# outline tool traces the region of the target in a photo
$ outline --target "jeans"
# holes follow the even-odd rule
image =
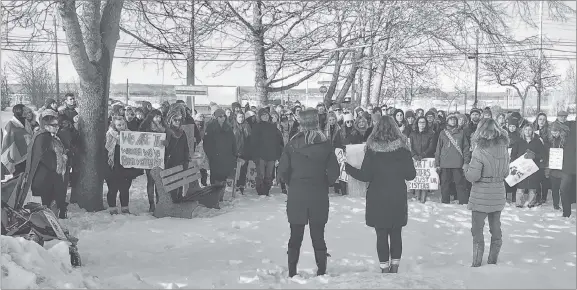
[[[554,208],[558,208],[560,204],[560,193],[562,177],[558,177],[550,176],[550,181],[551,185],[552,193],[553,204]]]
[[[259,158],[256,162],[257,175],[255,180],[257,193],[260,195],[269,195],[270,188],[272,187],[273,176],[273,172],[275,167],[275,161],[266,161]]]
[[[452,182],[454,182],[457,193],[459,204],[467,204],[469,199],[466,182],[462,169],[458,168],[441,168],[441,175],[440,177],[441,181],[441,185],[442,203],[450,203],[450,186]]]
[[[402,227],[398,227],[394,228],[375,228],[376,233],[377,237],[377,252],[380,263],[388,262],[389,258],[393,260],[400,260],[402,253]]]
[[[147,194],[149,202],[149,204],[155,204],[155,195],[156,197],[156,201],[160,200],[159,199],[158,191],[155,188],[155,183],[153,177],[152,179],[151,170],[146,169],[148,170],[145,170],[147,181]]]
[[[121,207],[128,207],[129,201],[129,190],[131,186],[133,179],[127,179],[122,176],[118,176],[113,174],[107,181],[108,187],[107,201],[109,207],[116,207],[116,201],[118,193],[120,193],[120,201]]]
[[[516,205],[519,206],[532,206],[535,204],[536,200],[536,189],[517,189],[516,196]],[[527,199],[524,201],[525,190],[526,192],[527,190],[528,194]]]
[[[314,251],[326,251],[327,249],[324,236],[325,228],[325,224],[321,224],[309,223],[310,235],[313,245]],[[303,241],[305,225],[295,224],[290,224],[291,232],[288,247],[290,249],[300,250]]]
[[[242,164],[240,168],[239,175],[236,185],[239,188],[243,188],[246,186],[247,174],[248,166],[250,161],[248,160],[240,159],[238,160],[242,162]]]
[[[488,217],[490,233],[491,233],[491,242],[497,241],[502,239],[501,220],[500,222],[501,211],[494,212],[490,213],[486,213],[477,211],[472,211],[472,224],[471,231],[473,238],[473,242],[479,244],[484,245],[484,236],[483,232],[485,223],[485,219]]]
[[[575,202],[576,196],[575,198],[576,190],[576,174],[571,174],[564,173],[561,182],[561,187],[560,191],[562,196],[561,200],[563,209],[563,217],[570,217],[571,213],[571,204]]]

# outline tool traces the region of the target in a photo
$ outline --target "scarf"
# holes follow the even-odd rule
[[[119,145],[119,139],[120,133],[117,131],[111,128],[110,127],[106,134],[106,139],[105,148],[108,152],[108,164],[111,168],[114,167],[114,159],[115,149],[116,145]]]
[[[61,140],[58,136],[54,135],[52,135],[53,139],[53,148],[56,154],[57,167],[56,172],[62,176],[64,177],[67,167],[67,162],[68,158],[67,155],[67,151],[64,146]]]

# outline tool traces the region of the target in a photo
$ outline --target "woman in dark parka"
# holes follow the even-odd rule
[[[236,163],[236,156],[237,152],[235,138],[233,131],[230,125],[226,120],[226,116],[224,110],[218,108],[213,114],[217,121],[210,122],[206,128],[203,144],[203,148],[209,162],[210,172],[210,181],[211,185],[219,183],[225,183],[227,178],[232,174],[235,169]]]
[[[329,206],[328,188],[339,178],[339,167],[334,150],[327,138],[320,129],[317,109],[309,109],[300,112],[300,132],[295,135],[284,148],[278,167],[278,178],[289,186],[287,196],[287,214],[291,230],[291,234],[288,246],[288,256],[289,276],[292,277],[296,275],[302,241],[306,224],[310,223],[309,228],[315,254],[315,258],[318,269],[317,276],[326,274],[327,254],[327,249],[324,237],[325,224],[328,222]]]
[[[358,169],[346,163],[346,172],[355,179],[369,183],[366,196],[366,225],[375,228],[377,236],[377,249],[382,273],[397,273],[402,252],[402,244],[401,231],[403,226],[407,225],[408,212],[406,180],[412,180],[417,176],[410,150],[407,144],[407,138],[399,129],[392,116],[383,116],[376,125],[366,144],[366,148],[362,166]]]

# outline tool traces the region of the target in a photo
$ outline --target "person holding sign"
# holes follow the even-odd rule
[[[515,160],[522,156],[527,159],[532,159],[539,168],[543,168],[542,163],[546,149],[539,135],[535,134],[532,124],[528,123],[522,127],[521,134],[522,134],[521,139],[512,147],[510,160]],[[521,208],[526,206],[531,207],[535,206],[536,200],[535,201],[537,189],[541,186],[541,181],[543,177],[543,171],[539,170],[517,183],[516,200],[517,207]],[[528,195],[524,203],[523,201],[526,193]]]
[[[484,250],[484,240],[483,231],[485,220],[488,216],[490,231],[492,235],[488,264],[496,264],[502,243],[502,237],[500,217],[506,203],[505,187],[503,181],[508,174],[510,159],[507,148],[509,140],[505,131],[500,129],[494,119],[484,118],[479,122],[477,130],[472,136],[472,143],[476,145],[472,153],[471,163],[463,165],[464,173],[467,180],[472,183],[471,194],[469,200],[468,207],[472,212],[473,258],[472,268],[481,266]]]
[[[436,145],[434,142],[434,138],[433,134],[429,129],[428,123],[425,117],[423,116],[417,118],[416,122],[417,126],[416,130],[411,132],[409,136],[411,149],[411,154],[414,160],[420,161],[424,158],[434,158],[434,156]],[[428,190],[422,190],[416,189],[415,192],[421,202],[425,203],[426,201]]]
[[[141,132],[165,133],[166,129],[163,125],[162,118],[162,114],[159,110],[153,109],[145,118],[140,125],[139,130]],[[154,212],[156,203],[155,200],[155,195],[157,202],[159,198],[158,193],[155,189],[155,183],[152,177],[151,169],[146,169],[145,171],[147,179],[147,194],[149,202],[149,212]]]
[[[509,147],[508,145],[509,155],[511,154],[512,148],[516,144],[521,141],[521,137],[518,129],[519,123],[519,119],[512,114],[507,120],[507,130],[509,141]],[[505,181],[505,186],[507,194],[511,196],[510,198],[511,202],[516,203],[516,186],[509,186]]]
[[[560,210],[560,191],[561,181],[563,174],[561,169],[562,169],[563,156],[562,152],[565,141],[566,136],[565,131],[561,130],[561,124],[553,122],[550,127],[549,144],[550,147],[549,152],[549,163],[545,171],[545,175],[550,179],[552,191],[553,206],[555,210]],[[561,167],[557,168],[551,168],[551,161],[554,159],[552,155],[557,153],[560,152],[560,163]]]
[[[373,132],[367,141],[365,154],[360,170],[346,163],[346,172],[355,179],[369,183],[366,196],[366,225],[375,228],[377,239],[377,251],[382,273],[397,273],[402,253],[402,227],[406,226],[408,221],[408,210],[406,181],[412,180],[417,176],[410,150],[407,144],[407,139],[400,131],[392,116],[383,116],[376,125]]]
[[[563,176],[561,182],[562,206],[563,210],[563,217],[571,217],[571,204],[576,202],[576,162],[576,125],[575,121],[571,121],[564,123],[570,126],[569,132],[563,150],[563,155],[564,155],[562,168],[563,172]]]

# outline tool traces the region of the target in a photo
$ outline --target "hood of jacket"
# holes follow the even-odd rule
[[[476,142],[476,146],[480,148],[485,149],[494,147],[503,146],[508,147],[509,143],[509,139],[508,134],[501,134],[499,137],[490,139],[483,138],[479,138]]]
[[[377,152],[392,152],[397,150],[403,148],[410,150],[407,144],[407,139],[402,137],[400,138],[390,142],[377,142],[370,138],[367,140],[366,147],[372,151]]]
[[[308,158],[316,160],[323,161],[326,157],[326,153],[322,153],[327,151],[326,146],[332,148],[326,136],[322,132],[318,131],[301,131],[296,134],[289,142],[290,145],[295,152],[304,155]],[[309,140],[307,143],[307,138]]]

